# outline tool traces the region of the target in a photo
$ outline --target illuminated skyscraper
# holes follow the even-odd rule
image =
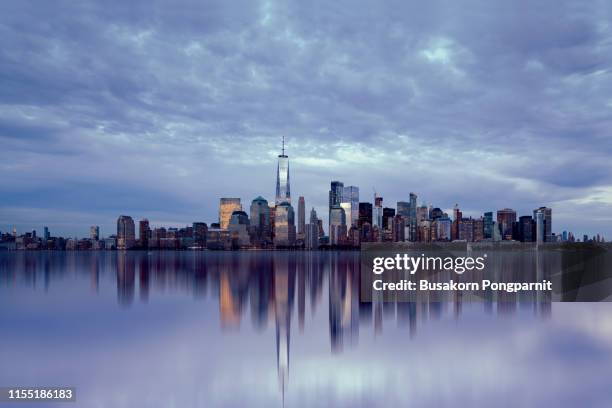
[[[278,205],[284,202],[291,203],[290,186],[289,165],[289,161],[288,157],[285,153],[284,136],[282,142],[282,153],[278,157],[277,171],[276,192],[275,204]]]
[[[240,198],[221,198],[219,208],[219,223],[221,229],[227,229],[233,212],[242,210]]]
[[[347,229],[353,226],[357,226],[359,214],[359,188],[355,186],[347,186],[343,188],[342,196],[341,205],[345,210],[346,220]]]
[[[340,207],[344,210],[346,226],[347,226],[347,230],[350,228],[351,224],[351,204],[348,202],[341,202]]]

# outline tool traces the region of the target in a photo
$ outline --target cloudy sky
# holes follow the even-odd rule
[[[295,1],[138,2],[18,1],[0,2],[0,231],[16,226],[20,231],[49,225],[53,233],[85,236],[89,225],[100,224],[103,235],[111,234],[119,213],[149,218],[154,225],[216,221],[219,196],[240,196],[247,205],[257,194],[273,200],[275,184],[275,160],[282,135],[286,136],[291,165],[292,194],[325,214],[330,179],[360,186],[362,201],[371,201],[374,187],[389,206],[415,192],[424,201],[448,210],[457,202],[467,215],[478,216],[483,212],[510,206],[523,215],[542,205],[553,207],[553,231],[612,235],[612,11],[611,2],[515,1]]]

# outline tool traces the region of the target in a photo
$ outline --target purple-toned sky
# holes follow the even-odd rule
[[[362,199],[371,201],[374,187],[390,206],[416,192],[422,200],[448,210],[457,202],[467,215],[479,216],[482,212],[511,206],[523,215],[544,204],[553,208],[553,231],[612,234],[612,4],[607,1],[576,2],[552,1],[388,1],[232,1],[162,2],[153,0],[124,2],[22,1],[0,2],[0,231],[16,226],[20,232],[48,224],[54,234],[88,235],[88,225],[100,224],[103,236],[113,233],[118,214],[149,218],[153,225],[216,221],[220,196],[240,196],[247,206],[258,195],[274,200],[275,162],[282,135],[286,136],[291,165],[292,195],[305,195],[307,207],[314,206],[325,216],[330,179],[360,186]]]

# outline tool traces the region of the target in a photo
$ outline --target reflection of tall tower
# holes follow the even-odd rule
[[[231,329],[239,327],[240,321],[240,313],[238,301],[235,299],[233,290],[232,290],[230,278],[227,270],[223,270],[220,275],[219,288],[219,301],[221,325],[223,329]]]
[[[280,258],[274,265],[274,289],[275,311],[276,334],[277,356],[277,365],[278,375],[283,401],[289,374],[290,327],[290,321],[294,295],[295,265],[294,261],[285,255]]]
[[[91,288],[92,292],[97,293],[99,292],[99,280],[100,276],[99,265],[99,259],[98,257],[94,257],[89,261],[91,262],[90,267],[90,278]]]
[[[353,265],[354,261],[350,260],[349,255],[343,254],[333,254],[330,263],[329,286],[329,317],[331,348],[333,352],[341,351],[346,340],[350,344],[356,343],[358,335],[359,313],[358,314],[359,300],[356,283],[357,275],[349,265]]]
[[[124,252],[118,252],[116,260],[117,286],[118,301],[120,305],[126,307],[131,305],[134,299],[135,287],[135,260],[133,254],[127,254]]]
[[[144,256],[140,253],[139,260],[139,292],[141,301],[147,302],[149,297],[149,256]]]
[[[277,171],[276,192],[275,204],[278,205],[284,202],[291,203],[290,187],[289,166],[289,162],[288,157],[285,153],[284,138],[283,136],[282,143],[282,153],[278,157]]]

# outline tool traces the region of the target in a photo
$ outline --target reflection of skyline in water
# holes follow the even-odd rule
[[[350,344],[358,340],[359,326],[373,325],[376,332],[382,331],[383,317],[394,317],[398,324],[408,324],[416,331],[416,321],[440,317],[447,312],[460,317],[463,300],[462,292],[444,293],[431,292],[413,302],[402,301],[359,303],[359,254],[351,252],[272,252],[208,253],[160,252],[153,253],[137,252],[117,253],[80,253],[41,255],[34,253],[25,253],[3,258],[0,264],[0,283],[7,287],[19,280],[24,285],[40,286],[41,278],[46,289],[54,280],[77,274],[89,274],[91,292],[99,292],[100,275],[104,273],[115,273],[118,305],[128,308],[137,300],[147,302],[152,292],[170,291],[192,295],[197,298],[211,296],[218,298],[221,325],[224,330],[238,329],[243,319],[248,318],[255,328],[265,329],[271,321],[275,323],[289,319],[296,308],[299,331],[304,332],[306,301],[313,315],[323,300],[324,279],[328,287],[330,345],[332,350],[340,351],[345,343]],[[520,292],[516,293],[503,293],[503,303],[484,298],[482,308],[488,312],[508,313],[531,304],[535,313],[545,315],[550,314],[550,299],[543,300],[531,293]],[[507,265],[503,273],[509,273],[525,259],[520,259],[518,264],[500,262],[497,268]]]
[[[410,339],[415,337],[419,326],[448,314],[460,319],[465,301],[460,293],[454,294],[451,301],[439,299],[436,294],[410,302],[383,302],[375,299],[372,303],[359,303],[359,254],[350,252],[252,252],[230,253],[117,252],[113,253],[75,253],[65,254],[23,253],[0,258],[0,286],[9,286],[17,284],[48,289],[54,282],[72,276],[88,276],[91,293],[99,293],[101,276],[111,276],[116,282],[117,301],[121,308],[129,308],[136,302],[147,302],[153,297],[167,292],[216,299],[221,329],[225,331],[238,331],[244,320],[249,320],[256,331],[261,331],[273,325],[276,339],[276,358],[279,387],[283,396],[288,386],[291,356],[291,326],[295,317],[300,335],[308,332],[306,310],[312,315],[323,309],[326,301],[330,352],[337,353],[358,344],[360,330],[370,331],[376,336],[383,332],[384,325],[394,321],[398,327],[408,327]],[[502,303],[486,300],[474,303],[486,313],[513,314],[519,308],[532,309],[534,314],[549,317],[551,312],[550,303],[516,294],[506,294]]]

